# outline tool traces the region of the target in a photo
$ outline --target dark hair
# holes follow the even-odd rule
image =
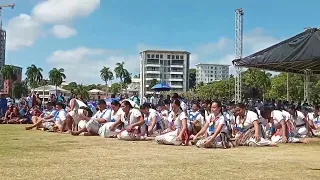
[[[202,103],[209,105],[213,104],[212,103],[212,101],[210,100],[206,100]]]
[[[118,106],[119,108],[120,104],[119,101],[115,100],[114,99],[111,103],[111,105]]]
[[[196,105],[199,109],[200,107],[200,106],[198,102],[199,101],[192,101],[192,105]]]
[[[246,109],[246,108],[245,104],[241,103],[239,103],[235,106],[241,108],[242,109]]]
[[[174,100],[173,100],[172,104],[174,104],[178,106],[179,108],[181,104],[180,100],[176,99]]]
[[[171,103],[169,99],[165,99],[164,101],[165,105],[167,105]]]
[[[319,110],[319,108],[320,110],[319,105],[315,105],[314,108],[315,110]]]
[[[122,101],[123,104],[130,107],[130,108],[134,108],[133,107],[129,101]]]
[[[151,108],[151,104],[149,103],[145,103],[141,105],[140,108],[141,109]]]
[[[59,106],[63,108],[64,110],[65,108],[65,104],[61,103],[62,102],[58,102],[57,101],[56,106]]]
[[[171,98],[174,100],[175,99],[179,99],[179,95],[177,93],[173,93]]]
[[[266,115],[271,113],[273,109],[271,107],[267,106],[263,106],[259,108],[260,112],[260,114],[264,119],[266,116]]]
[[[83,107],[81,107],[78,109],[83,109],[87,111],[88,113],[88,117],[92,117],[93,115],[93,113],[91,109],[87,107],[81,106]]]
[[[111,98],[115,98],[115,94],[113,94],[112,93]]]
[[[215,100],[213,101],[212,101],[211,105],[215,103],[216,105],[217,103],[217,105],[220,109],[220,113],[223,114],[222,105],[221,101]]]

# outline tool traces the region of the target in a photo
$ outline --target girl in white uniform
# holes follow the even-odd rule
[[[121,122],[121,117],[123,114],[124,113],[120,107],[120,105],[119,101],[115,100],[111,102],[111,109],[112,107],[111,116],[111,122],[108,122],[103,125],[99,130],[99,135],[102,137],[107,138],[111,138],[116,137],[118,133],[122,130],[121,123],[118,122]],[[120,124],[120,125],[116,126],[118,127],[114,126],[113,126],[116,122]],[[109,130],[112,129],[113,131]]]
[[[187,118],[186,113],[181,110],[180,107],[180,101],[176,99],[172,103],[172,110],[170,114],[169,115],[168,119],[170,126],[166,131],[168,131],[166,133],[158,136],[156,136],[155,140],[158,144],[175,145],[181,145],[183,144],[188,145],[189,135],[187,125]]]
[[[209,135],[196,143],[197,147],[206,148],[228,148],[230,147],[229,143],[228,134],[228,129],[226,125],[226,121],[227,121],[226,117],[222,114],[222,107],[221,102],[217,101],[214,101],[211,106],[211,115],[210,113],[209,119],[205,124],[203,128],[193,137],[195,143],[199,137],[205,134]]]
[[[117,126],[121,123],[123,123],[124,129],[120,132],[117,134],[118,139],[123,140],[141,140],[140,127],[144,124],[144,120],[142,115],[140,111],[138,109],[134,108],[136,104],[132,101],[126,99],[124,100],[123,100],[121,104],[121,108],[124,113],[120,115],[120,122],[118,121],[114,123],[110,129],[110,130],[114,131]]]
[[[292,132],[295,137],[300,138],[307,137],[310,135],[309,128],[309,124],[306,117],[304,115],[301,111],[296,110],[294,106],[292,105],[291,105],[287,107],[290,114],[290,119],[294,124],[294,129]]]
[[[262,127],[257,114],[255,112],[247,110],[245,105],[241,103],[240,103],[236,105],[235,112],[237,116],[236,119],[235,123],[234,128],[236,132],[235,138],[236,140],[236,144],[242,146],[252,146],[250,145],[259,146],[268,146],[272,144],[272,142],[264,138],[262,138],[266,136],[263,132]]]
[[[268,107],[262,107],[260,110],[260,111],[262,118],[266,119],[267,123],[269,123],[269,128],[268,133],[269,131],[269,136],[271,137],[271,141],[274,143],[281,143],[279,142],[287,143],[287,142],[291,143],[300,142],[300,140],[290,135],[289,130],[289,126],[285,120],[285,118],[280,110],[272,110],[272,108]]]
[[[164,132],[164,124],[161,119],[160,115],[158,114],[156,110],[152,109],[151,108],[150,104],[144,103],[146,104],[144,104],[140,106],[140,110],[144,115],[145,124],[141,126],[141,135],[144,136],[151,136],[155,133],[160,134],[163,130]]]
[[[311,128],[312,128],[312,131],[314,135],[319,136],[320,134],[320,119],[319,112],[320,114],[319,107],[320,106],[315,106],[313,110],[314,111],[310,113],[309,112],[307,117]]]

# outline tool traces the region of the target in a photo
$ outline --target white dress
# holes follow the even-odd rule
[[[120,118],[124,125],[124,129],[120,132],[119,132],[117,136],[119,140],[129,140],[127,141],[139,140],[141,139],[141,135],[139,131],[139,127],[132,127],[134,128],[130,130],[132,131],[127,131],[126,128],[131,124],[138,122],[139,118],[142,116],[141,112],[137,109],[134,108],[130,110],[128,116],[125,115],[125,113],[122,114]]]
[[[182,127],[182,120],[187,120],[187,117],[183,111],[180,112],[176,114],[173,112],[170,113],[168,119],[169,123],[176,129],[163,134],[158,136],[156,136],[155,140],[158,144],[175,145],[181,145],[182,143],[182,141],[176,139],[180,132]]]
[[[118,129],[114,130],[116,131],[111,131],[110,128],[110,126],[114,124],[117,120],[119,120],[124,112],[123,113],[122,109],[119,109],[117,112],[111,111],[111,122],[109,122],[105,123],[102,127],[99,128],[99,130],[98,134],[102,137],[107,138],[114,137],[121,131]]]
[[[250,146],[248,145],[253,144],[257,146],[268,146],[272,144],[272,142],[271,141],[264,138],[265,136],[264,132],[263,132],[261,124],[260,124],[259,125],[259,134],[261,138],[260,141],[256,141],[254,137],[252,137],[254,134],[254,127],[253,123],[254,121],[258,121],[259,124],[260,122],[258,116],[255,112],[248,110],[247,109],[245,116],[243,120],[238,116],[237,115],[236,120],[235,129],[237,129],[240,131],[236,134],[235,139],[236,137],[236,143],[239,145],[246,146]]]
[[[153,119],[156,118],[156,123],[153,129],[153,132],[160,131],[161,133],[164,129],[165,131],[165,126],[161,118],[161,117],[157,111],[153,109],[149,109],[149,114],[147,117],[145,114],[145,124],[141,126],[141,135],[143,136],[147,135],[148,132],[150,127],[152,124]]]
[[[286,119],[286,118],[281,111],[277,110],[273,110],[271,113],[271,117],[273,118],[273,126],[275,130],[276,131],[274,135],[272,135],[271,140],[274,143],[281,143],[282,141],[282,128],[280,123],[281,121]],[[293,143],[300,142],[300,140],[292,136],[291,137],[289,132],[288,134],[289,134],[288,138],[287,136],[288,142]],[[287,130],[288,132],[288,127]]]
[[[111,111],[110,109],[105,109],[102,111],[97,111],[95,115],[86,123],[86,128],[88,132],[94,135],[98,134],[99,130],[103,125],[105,123],[100,123],[100,122],[96,120],[101,118],[105,120],[105,122],[106,122],[110,121]]]
[[[197,147],[206,148],[225,148],[229,147],[227,137],[228,130],[227,125],[226,123],[228,119],[223,115],[221,113],[219,116],[215,117],[214,114],[212,114],[208,117],[210,118],[210,122],[207,132],[209,136],[203,139],[199,140],[196,144]],[[221,125],[222,123],[223,127],[221,130],[220,134],[218,134],[213,142],[209,145],[205,145],[205,142],[209,140],[212,136],[219,125]]]

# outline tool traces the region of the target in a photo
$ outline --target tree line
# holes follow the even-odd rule
[[[258,99],[272,99],[287,100],[287,73],[282,73],[273,76],[271,73],[264,71],[250,68],[242,72],[242,98],[245,99],[249,98]],[[191,97],[189,98],[198,97],[204,99],[234,99],[234,95],[235,79],[233,75],[232,75],[226,80],[217,81],[212,83],[207,84],[199,83],[197,86],[195,83],[195,70],[191,70],[189,77],[189,82],[193,82],[190,87],[192,93],[185,93],[185,95]],[[288,84],[289,90],[289,101],[304,101],[304,76],[296,74],[289,74]],[[311,101],[315,101],[319,102],[320,98],[320,77],[315,75],[310,77],[309,86],[309,98]]]
[[[48,79],[43,79],[43,69],[33,64],[27,68],[25,74],[26,78],[21,82],[16,82],[17,78],[17,73],[12,65],[5,65],[0,69],[0,73],[4,80],[8,80],[9,84],[9,95],[14,98],[18,99],[28,94],[29,89],[33,90],[38,87],[48,85],[54,85],[56,88],[62,84],[66,78],[65,70],[62,68],[54,68],[48,72]],[[115,78],[119,78],[120,83],[113,83],[110,88],[111,92],[117,93],[119,92],[132,82],[131,75],[128,70],[124,68],[124,62],[116,63],[116,66],[113,71],[108,67],[104,66],[100,72],[100,77],[105,83],[105,85],[97,84],[88,85],[78,84],[76,82],[72,82],[67,85],[62,87],[63,88],[75,94],[81,94],[85,98],[89,98],[88,91],[92,89],[107,90],[108,86],[108,82],[113,80]]]

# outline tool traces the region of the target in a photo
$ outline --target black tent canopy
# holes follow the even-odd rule
[[[304,74],[306,70],[310,71],[314,74],[320,74],[320,29],[316,28],[310,28],[299,34],[295,36],[281,42],[270,47],[255,53],[242,59],[237,59],[233,61],[234,65],[242,67],[255,68],[267,70],[284,72]]]

